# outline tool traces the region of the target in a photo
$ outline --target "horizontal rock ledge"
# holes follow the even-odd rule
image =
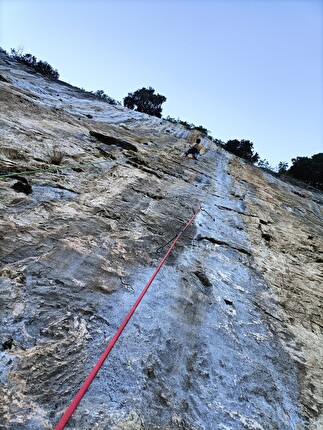
[[[94,131],[89,131],[90,135],[94,137],[101,142],[108,145],[113,145],[123,148],[121,149],[131,150],[135,152],[139,152],[138,151],[137,147],[133,144],[124,140],[119,139],[112,136],[107,135]]]

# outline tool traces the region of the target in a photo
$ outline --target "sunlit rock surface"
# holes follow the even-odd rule
[[[187,130],[166,121],[102,102],[85,92],[64,83],[50,81],[1,54],[0,59],[1,117],[0,168],[2,175],[16,172],[16,176],[2,176],[0,183],[1,238],[0,257],[0,316],[1,320],[0,429],[24,430],[53,428],[85,379],[167,250],[167,244],[184,226],[201,204],[204,209],[181,238],[68,424],[69,429],[158,430],[241,430],[311,430],[323,428],[322,249],[323,223],[323,194],[288,184],[226,152],[208,140],[202,141],[208,150],[198,162],[182,156],[190,144]]]

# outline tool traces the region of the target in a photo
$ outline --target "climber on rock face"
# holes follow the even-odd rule
[[[190,154],[192,154],[192,156],[196,161],[200,155],[200,152],[203,147],[200,143],[201,141],[200,137],[199,139],[198,137],[195,144],[185,152],[185,156],[187,156]]]

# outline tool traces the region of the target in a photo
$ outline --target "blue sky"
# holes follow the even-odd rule
[[[23,47],[25,53],[31,53],[39,59],[48,62],[60,72],[60,79],[88,90],[102,89],[108,95],[120,101],[128,94],[144,86],[151,86],[159,93],[168,98],[163,107],[163,117],[169,115],[207,128],[213,137],[226,141],[230,139],[250,139],[262,159],[267,159],[274,168],[280,161],[288,161],[297,156],[310,156],[323,150],[323,1],[315,0],[82,0],[0,0],[0,46],[9,52],[11,48]]]

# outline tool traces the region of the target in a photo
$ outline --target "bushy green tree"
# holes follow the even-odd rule
[[[278,175],[282,175],[287,173],[288,167],[288,163],[286,162],[279,162],[279,163],[277,167],[277,171]]]
[[[151,87],[147,88],[144,87],[132,93],[128,93],[128,96],[125,97],[123,101],[125,107],[144,113],[161,118],[162,109],[161,105],[167,100],[165,96],[159,94],[155,94],[155,90]]]
[[[59,74],[57,70],[56,69],[54,70],[50,64],[46,62],[39,60],[36,65],[35,70],[41,74],[56,80],[59,78]]]
[[[307,157],[297,157],[292,159],[292,165],[287,172],[291,176],[297,179],[299,179],[319,189],[323,190],[323,153],[319,153],[312,156],[311,158]]]
[[[242,139],[241,141],[234,139],[235,140],[230,140],[226,142],[223,146],[226,150],[252,163],[256,163],[259,159],[259,155],[258,152],[254,153],[253,148],[253,144],[251,141]]]
[[[258,159],[257,166],[262,168],[264,169],[271,170],[272,170],[272,169],[268,161],[269,160],[264,159],[260,159],[259,161]]]

